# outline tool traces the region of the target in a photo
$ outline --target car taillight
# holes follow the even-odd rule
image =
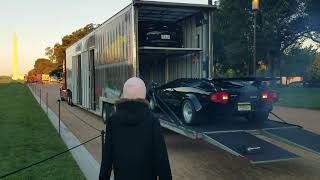
[[[223,91],[224,92],[220,92],[212,93],[210,97],[211,101],[215,102],[216,103],[226,104],[229,100],[229,95],[228,93]]]
[[[278,101],[279,97],[278,93],[276,92],[271,92],[271,97],[273,102],[274,102]]]
[[[261,98],[264,100],[268,100],[269,96],[269,92],[268,91],[264,91],[263,93],[262,91]]]
[[[278,93],[277,93],[273,91],[263,91],[261,94],[261,99],[264,101],[270,102],[274,102],[278,101]]]

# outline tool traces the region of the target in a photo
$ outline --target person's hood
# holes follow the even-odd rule
[[[116,104],[116,110],[119,115],[122,118],[119,118],[120,124],[126,125],[129,126],[134,126],[139,124],[146,120],[150,115],[151,111],[149,107],[149,103],[144,99],[120,99]]]

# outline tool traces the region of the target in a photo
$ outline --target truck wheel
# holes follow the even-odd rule
[[[102,111],[102,117],[104,124],[107,124],[113,112],[113,106],[111,104],[105,103],[104,103]]]
[[[196,119],[196,113],[193,103],[189,100],[185,100],[182,104],[182,114],[184,122],[188,125],[192,125],[197,124]]]
[[[247,117],[248,121],[251,122],[262,123],[268,120],[269,112],[254,112],[247,115]]]

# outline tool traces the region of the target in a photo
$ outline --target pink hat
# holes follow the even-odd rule
[[[145,99],[146,97],[146,87],[144,82],[140,78],[134,77],[129,79],[125,82],[125,83],[123,87],[123,93],[122,98],[129,99]]]

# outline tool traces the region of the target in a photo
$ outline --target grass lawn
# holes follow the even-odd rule
[[[67,147],[62,140],[45,114],[41,109],[39,105],[33,97],[26,85],[19,83],[11,83],[7,84],[0,84],[0,176],[17,169],[38,161],[67,149]],[[69,152],[56,158],[35,166],[29,169],[20,172],[7,178],[8,179],[86,179]]]
[[[11,81],[12,80],[4,79],[0,79],[0,84],[6,83],[10,83]]]
[[[276,90],[280,93],[280,98],[278,103],[276,104],[283,106],[296,107],[305,108],[316,109],[320,109],[320,88],[280,88]]]

